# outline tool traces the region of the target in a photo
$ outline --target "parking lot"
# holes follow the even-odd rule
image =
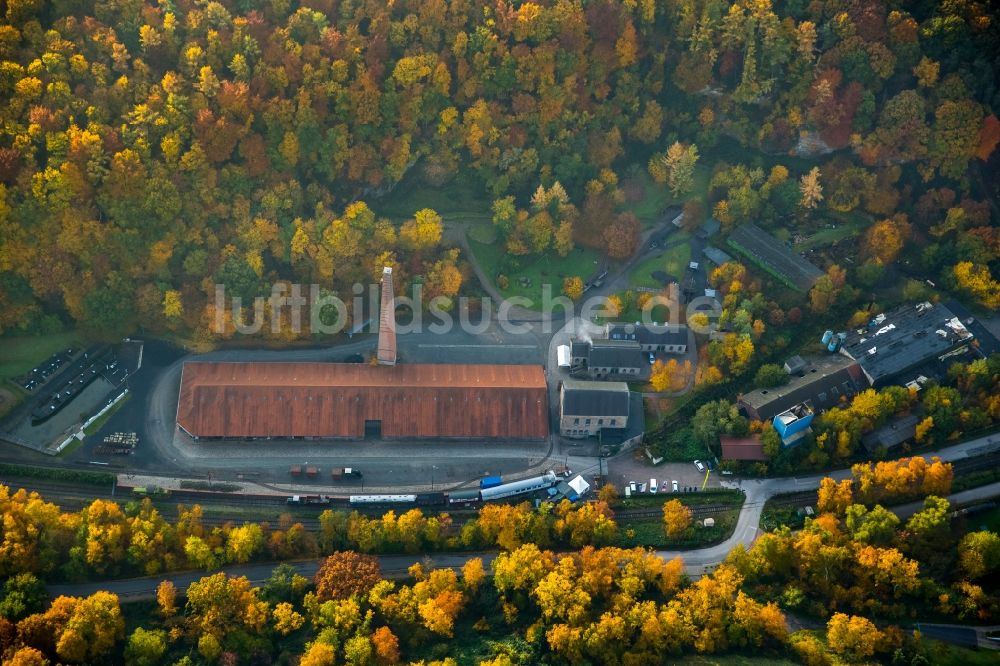
[[[97,346],[81,350],[68,349],[55,354],[27,374],[20,384],[32,394],[5,420],[4,430],[15,439],[36,450],[43,451],[61,442],[78,429],[84,421],[99,410],[123,390],[130,372],[135,368],[141,353],[138,343],[125,343],[113,349],[106,346]],[[45,414],[46,410],[51,410],[51,417]]]
[[[75,356],[80,354],[79,350],[72,348],[68,348],[50,356],[47,360],[34,367],[30,372],[15,381],[27,391],[32,393],[49,383],[50,379],[59,374],[60,370],[73,360]]]
[[[648,459],[641,453],[622,455],[608,461],[608,480],[616,486],[620,495],[624,495],[624,486],[634,481],[637,485],[646,484],[646,493],[651,477],[657,480],[658,492],[671,491],[673,481],[677,481],[679,491],[694,489],[701,489],[705,481],[705,473],[699,471],[692,462],[666,462],[656,466],[651,466]],[[708,476],[707,488],[721,488],[721,476],[713,471]]]

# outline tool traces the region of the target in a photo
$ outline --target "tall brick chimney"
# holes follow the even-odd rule
[[[379,336],[378,340],[377,357],[378,363],[382,365],[395,365],[397,357],[395,318],[395,306],[391,267],[384,267],[383,271],[381,295]]]

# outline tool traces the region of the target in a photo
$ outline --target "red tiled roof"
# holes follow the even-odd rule
[[[380,420],[382,436],[393,438],[427,438],[431,437],[541,439],[549,435],[546,381],[541,366],[511,365],[418,365],[374,366],[363,364],[314,363],[188,362],[183,367],[176,422],[187,432],[197,437],[304,437],[363,438],[366,420]]]
[[[732,460],[761,461],[768,460],[764,452],[759,434],[754,436],[746,438],[741,438],[726,436],[720,436],[720,440],[722,451],[722,458]]]

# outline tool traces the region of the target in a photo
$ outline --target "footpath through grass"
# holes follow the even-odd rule
[[[16,378],[23,375],[55,353],[70,347],[79,347],[77,334],[71,331],[47,335],[43,335],[19,337],[0,337],[0,381]]]

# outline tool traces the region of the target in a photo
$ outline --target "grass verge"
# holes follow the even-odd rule
[[[115,480],[115,475],[110,473],[38,467],[0,463],[0,475],[7,477],[18,477],[77,483],[100,486],[101,485],[109,485]]]
[[[17,337],[4,337],[0,343],[0,380],[10,379],[26,374],[33,368],[53,354],[69,347],[77,347],[78,338],[75,332],[63,332],[49,335]]]
[[[99,431],[116,412],[127,402],[131,399],[131,393],[126,393],[124,398],[120,400],[104,414],[84,429],[84,434],[87,436],[91,436]]]
[[[716,521],[713,527],[699,527],[697,518],[682,534],[669,539],[665,534],[662,519],[654,518],[626,522],[620,525],[619,545],[624,548],[636,547],[699,548],[720,543],[732,533],[739,515],[739,507],[716,512],[711,516]]]
[[[741,506],[745,498],[744,494],[736,490],[722,489],[713,489],[711,490],[688,493],[659,493],[655,495],[635,495],[629,499],[620,498],[611,506],[615,511],[620,510],[644,508],[654,508],[660,506],[666,502],[674,499],[678,499],[687,506],[699,506],[708,504],[737,506]]]

